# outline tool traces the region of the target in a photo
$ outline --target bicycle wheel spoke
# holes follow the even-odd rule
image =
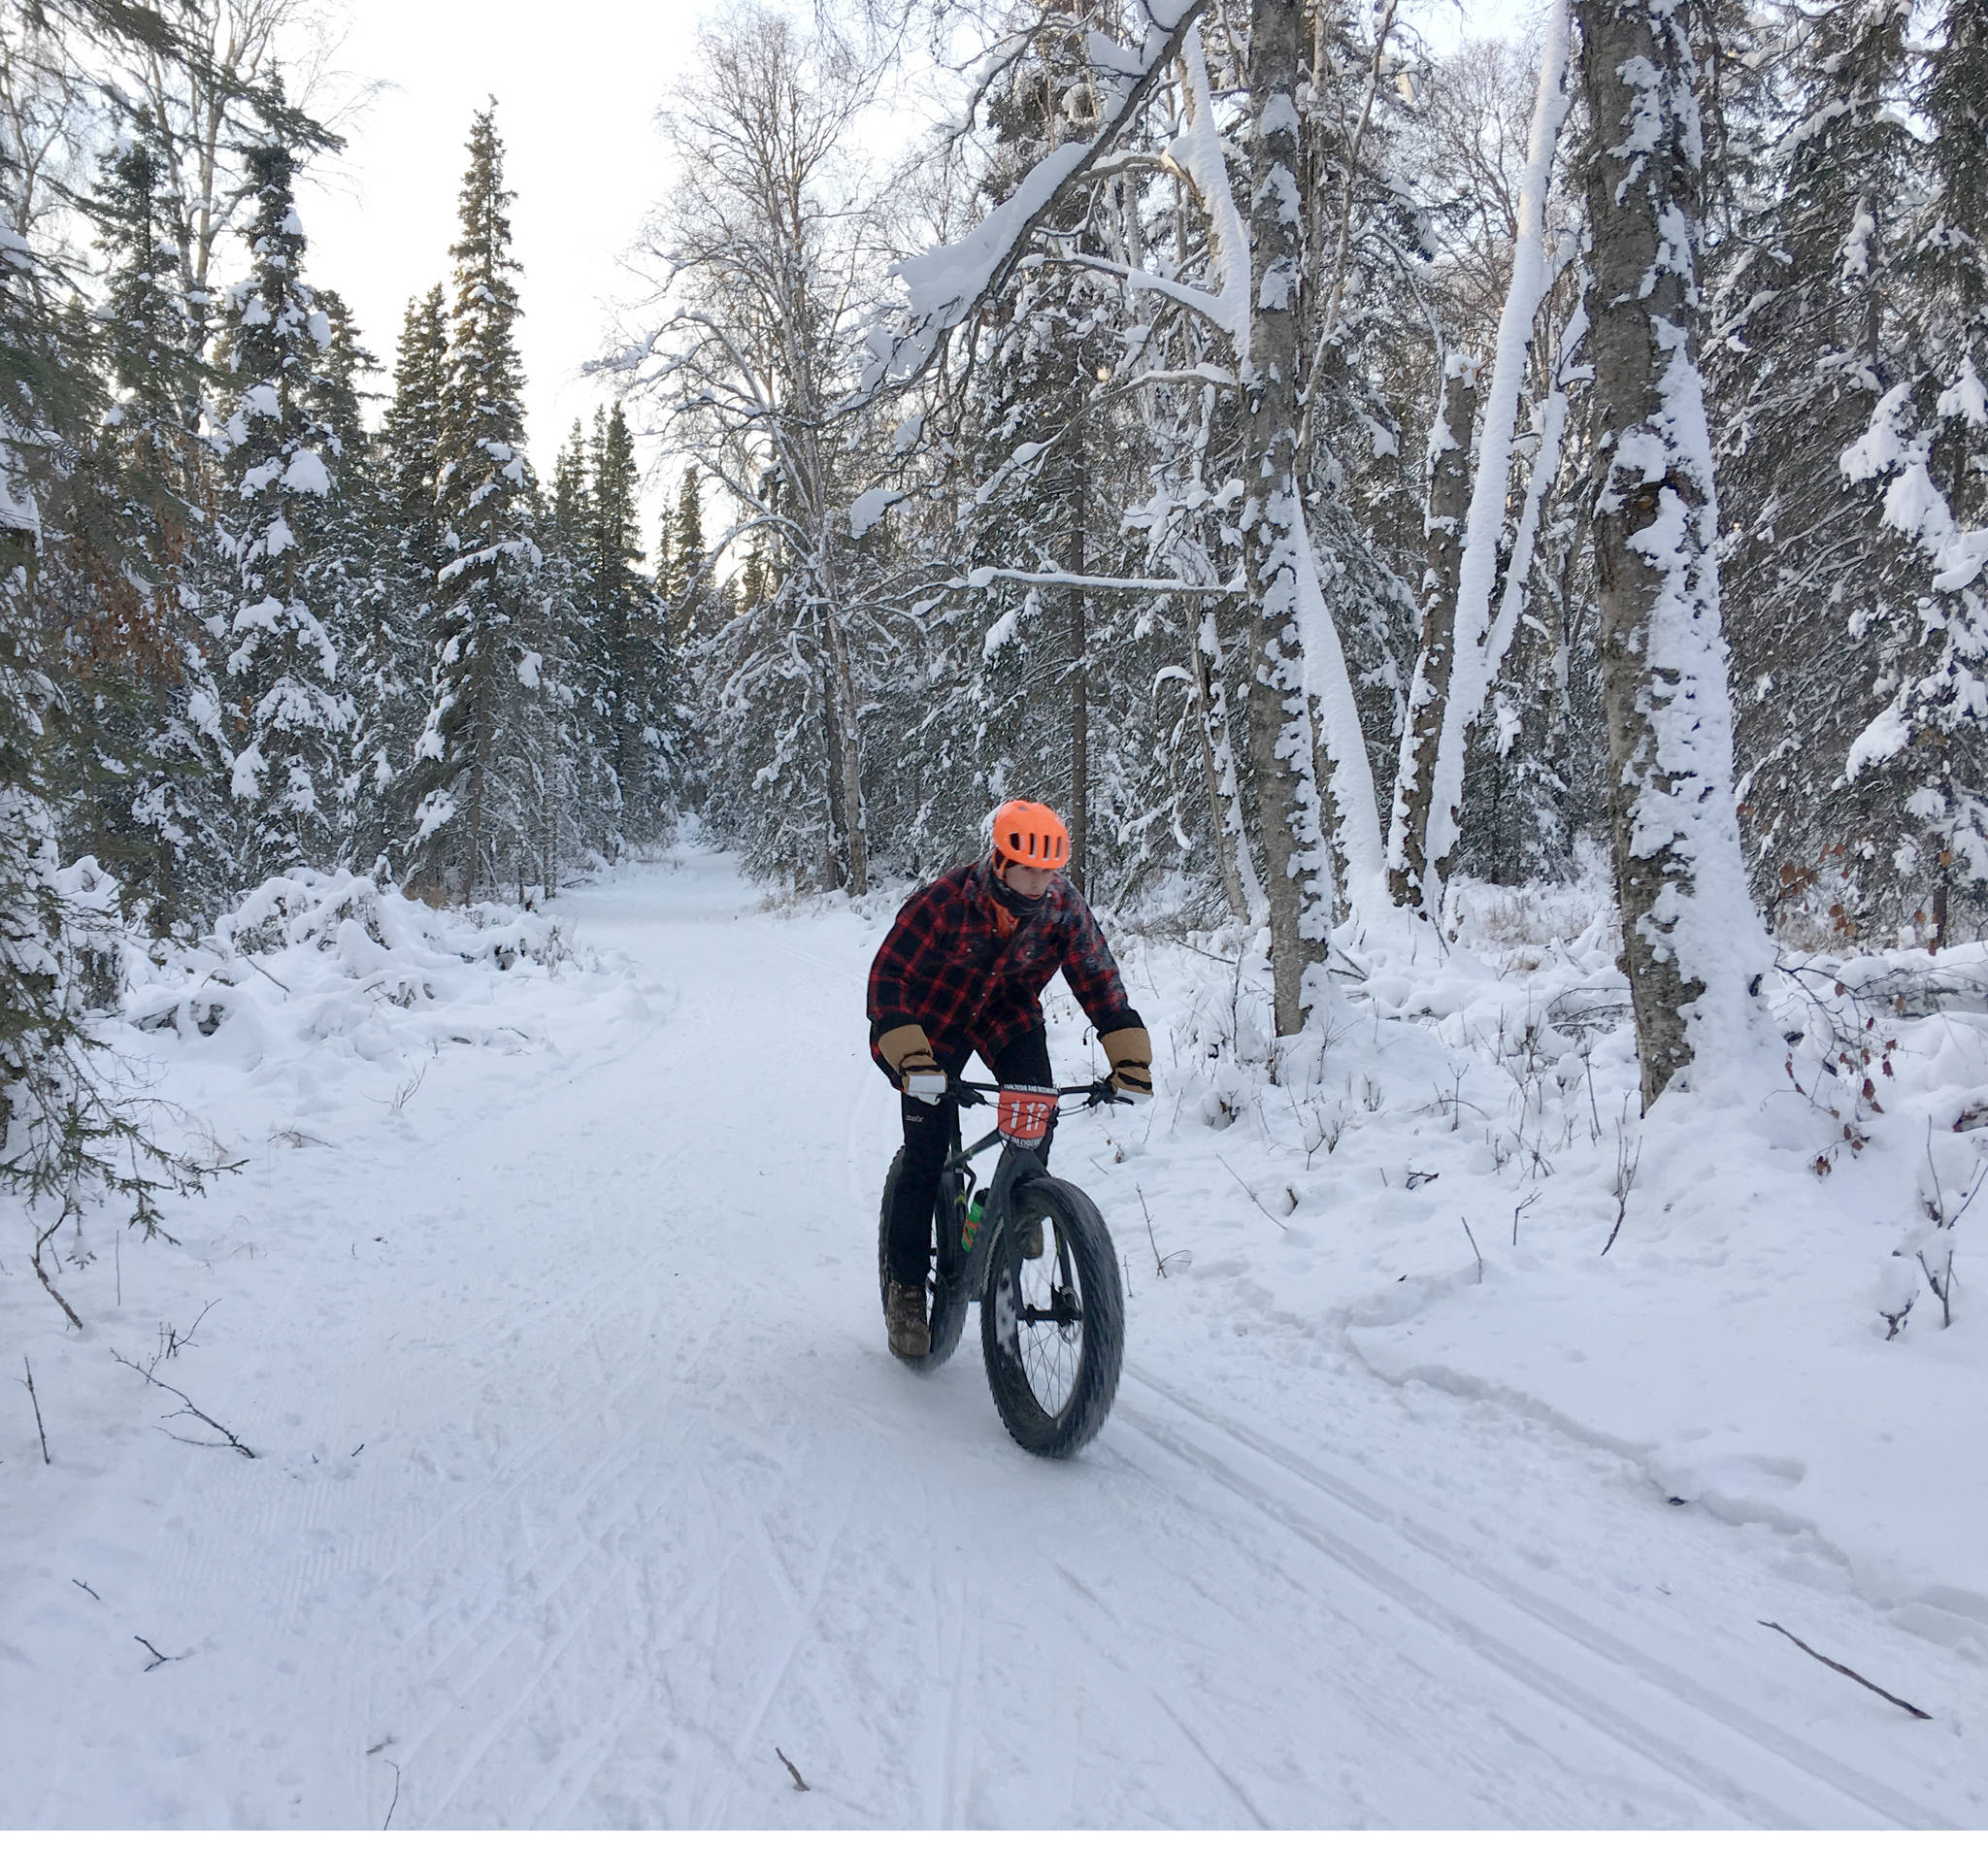
[[[1054,1418],[1062,1412],[1075,1389],[1082,1352],[1083,1335],[1081,1295],[1067,1239],[1051,1220],[1046,1230],[1054,1239],[1054,1248],[1034,1261],[1015,1256],[1012,1277],[1015,1317],[1015,1353],[1031,1394],[1044,1414]]]

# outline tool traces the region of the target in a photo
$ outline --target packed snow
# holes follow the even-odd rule
[[[0,1628],[9,1655],[9,1827],[1988,1826],[1987,1326],[1968,1293],[1971,1190],[1988,1170],[1988,960],[1980,950],[1783,961],[1771,994],[1787,1087],[1754,1114],[1636,1113],[1637,1073],[1612,926],[1592,886],[1496,891],[1458,882],[1459,944],[1347,942],[1335,953],[1330,1023],[1274,1050],[1261,955],[1234,933],[1110,923],[1157,1051],[1155,1104],[1064,1121],[1053,1164],[1095,1196],[1114,1232],[1130,1294],[1127,1372],[1112,1418],[1078,1461],[1049,1466],[1006,1439],[969,1337],[945,1371],[917,1377],[884,1352],[875,1270],[876,1204],[897,1112],[863,1045],[863,975],[895,899],[777,907],[694,842],[673,863],[621,869],[540,910],[443,914],[342,877],[270,882],[206,940],[135,970],[107,1039],[157,1102],[158,1127],[221,1168],[149,1244],[98,1218],[59,1247],[76,1335],[27,1269],[17,1204],[0,1291],[15,1368],[0,1402]],[[1060,983],[1048,999],[1059,1070],[1077,1078],[1099,1063]],[[1926,1721],[1796,1647],[1795,1638],[1928,1714]]]

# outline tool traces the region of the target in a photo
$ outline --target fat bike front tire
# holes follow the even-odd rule
[[[928,1324],[932,1344],[926,1356],[898,1358],[907,1368],[919,1372],[929,1372],[948,1361],[958,1346],[965,1325],[968,1307],[968,1287],[962,1266],[946,1263],[948,1255],[959,1251],[958,1215],[946,1190],[942,1187],[934,1210],[934,1241],[929,1250],[933,1261],[928,1279]],[[885,1182],[879,1215],[878,1256],[880,1303],[887,1307],[890,1273],[888,1247],[893,1203],[903,1159],[902,1148],[893,1159]]]
[[[1067,1459],[1096,1437],[1114,1401],[1123,1358],[1124,1315],[1122,1280],[1113,1244],[1098,1208],[1080,1190],[1055,1177],[1038,1176],[1015,1186],[1010,1220],[992,1256],[981,1301],[981,1347],[990,1390],[1007,1430],[1018,1445],[1041,1456]],[[1045,1224],[1043,1258],[1023,1258],[1018,1229],[1040,1220]]]

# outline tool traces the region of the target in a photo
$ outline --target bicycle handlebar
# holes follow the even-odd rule
[[[955,1078],[944,1098],[956,1106],[986,1106],[997,1102],[989,1093],[999,1095],[999,1082]],[[1058,1098],[1083,1095],[1089,1106],[1119,1103],[1119,1099],[1109,1078],[1101,1078],[1081,1083],[1055,1087]]]

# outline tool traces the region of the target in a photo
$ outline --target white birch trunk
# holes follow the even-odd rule
[[[1548,18],[1527,163],[1522,180],[1511,280],[1501,317],[1459,577],[1452,668],[1435,762],[1420,882],[1421,901],[1430,917],[1439,917],[1448,862],[1456,842],[1468,730],[1477,717],[1500,664],[1493,656],[1492,594],[1506,509],[1517,413],[1534,320],[1551,281],[1544,245],[1544,215],[1554,155],[1570,98],[1566,84],[1569,40],[1568,0],[1554,0]]]
[[[1302,219],[1297,178],[1299,122],[1295,98],[1301,41],[1301,0],[1251,0],[1248,84],[1256,112],[1251,142],[1249,358],[1242,373],[1246,417],[1242,469],[1247,498],[1241,519],[1246,580],[1253,604],[1248,735],[1265,852],[1276,1033],[1288,1037],[1305,1026],[1305,974],[1328,949],[1332,898],[1315,784],[1308,654],[1322,611],[1296,477],[1298,358],[1297,322],[1302,268]]]
[[[1425,564],[1418,654],[1407,703],[1388,838],[1387,872],[1391,896],[1397,905],[1421,910],[1421,881],[1437,755],[1453,667],[1456,602],[1470,487],[1469,463],[1478,392],[1479,365],[1473,357],[1453,350],[1443,356],[1438,414],[1431,427],[1427,454],[1429,481],[1425,507]]]
[[[1672,1086],[1756,1104],[1774,1076],[1758,989],[1772,951],[1748,892],[1738,829],[1732,765],[1732,721],[1714,547],[1717,520],[1712,460],[1696,354],[1698,206],[1702,140],[1694,88],[1696,71],[1683,13],[1666,0],[1583,0],[1583,83],[1595,139],[1586,176],[1593,246],[1594,417],[1601,470],[1595,528],[1613,856],[1645,1108]]]

